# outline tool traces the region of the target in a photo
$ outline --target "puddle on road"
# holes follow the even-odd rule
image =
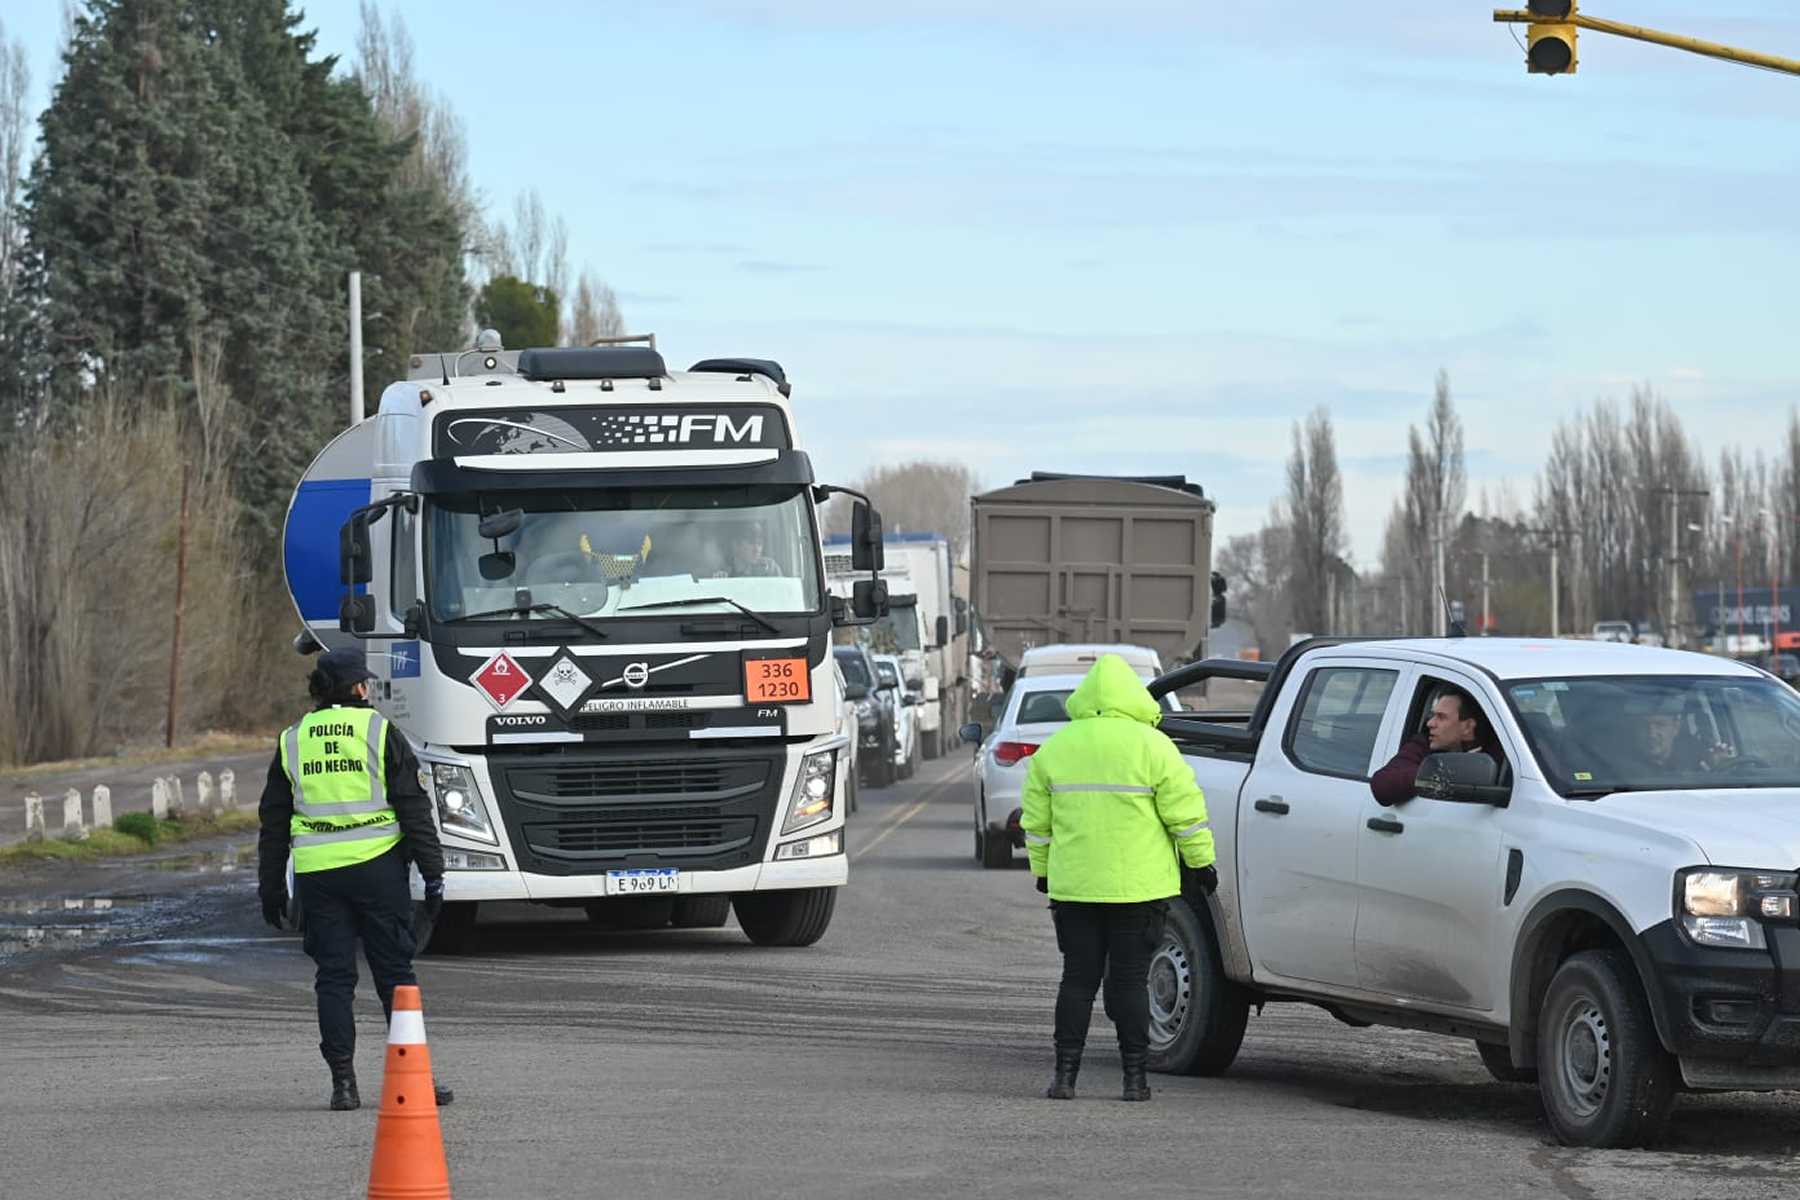
[[[157,898],[145,895],[122,895],[63,898],[0,898],[0,960],[28,951],[77,947],[136,924],[134,918],[142,916]]]
[[[219,850],[166,857],[149,860],[121,860],[107,865],[126,866],[160,872],[210,873],[227,874],[256,865],[256,846],[250,843],[234,843]]]

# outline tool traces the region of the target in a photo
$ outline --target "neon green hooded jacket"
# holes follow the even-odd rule
[[[1071,723],[1044,742],[1030,758],[1024,791],[1021,822],[1033,875],[1048,877],[1048,895],[1058,901],[1128,903],[1165,899],[1181,892],[1177,859],[1194,869],[1211,864],[1216,856],[1203,796],[1193,774],[1170,739],[1156,729],[1162,711],[1132,669],[1119,655],[1103,655],[1065,703]]]

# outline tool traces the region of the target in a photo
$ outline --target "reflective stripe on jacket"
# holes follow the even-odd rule
[[[334,706],[315,710],[281,734],[280,760],[292,788],[293,812],[290,827],[295,873],[306,873],[353,865],[372,859],[398,844],[401,836],[397,815],[387,799],[384,747],[388,722],[371,708]]]
[[[1029,759],[1021,822],[1033,874],[1047,877],[1051,899],[1082,902],[1133,903],[1166,898],[1180,893],[1179,861],[1195,869],[1214,862],[1214,847],[1202,791],[1171,740],[1156,729],[1162,711],[1132,669],[1120,656],[1108,654],[1096,663],[1065,704],[1071,723],[1044,742]]]

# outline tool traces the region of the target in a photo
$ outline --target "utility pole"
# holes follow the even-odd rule
[[[1489,636],[1492,628],[1490,601],[1489,552],[1485,550],[1481,552],[1482,564],[1482,631],[1481,636]]]
[[[1665,645],[1673,648],[1677,646],[1680,621],[1679,565],[1679,503],[1682,496],[1709,497],[1711,491],[1695,489],[1660,488],[1655,490],[1657,494],[1668,494],[1670,502],[1670,545],[1668,565],[1669,589],[1669,601],[1666,620]]]
[[[1436,519],[1437,532],[1435,542],[1434,587],[1433,605],[1435,630],[1438,637],[1448,636],[1446,594],[1446,582],[1445,541],[1443,515],[1439,512]]]
[[[361,287],[361,272],[353,269],[348,276],[351,425],[359,424],[364,418],[365,412],[363,377],[363,341]]]

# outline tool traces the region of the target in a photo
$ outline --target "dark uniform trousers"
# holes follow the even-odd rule
[[[398,845],[375,858],[352,866],[296,874],[295,881],[304,920],[303,949],[316,963],[315,987],[322,1054],[328,1062],[351,1059],[355,1045],[355,1027],[352,999],[358,976],[354,956],[359,938],[385,1014],[391,1015],[393,993],[396,986],[417,984],[412,962],[416,948],[406,860],[403,847]]]
[[[1163,934],[1169,902],[1118,903],[1052,902],[1052,912],[1058,943],[1064,962],[1055,1015],[1055,1046],[1058,1052],[1079,1053],[1085,1045],[1095,997],[1105,981],[1104,1008],[1115,1027],[1123,1057],[1147,1053],[1149,1033],[1148,969],[1152,955]]]

